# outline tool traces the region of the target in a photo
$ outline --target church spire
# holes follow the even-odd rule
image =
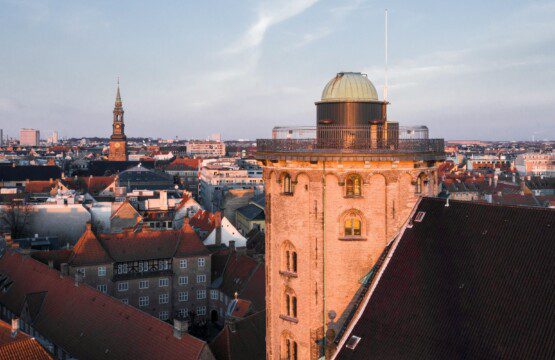
[[[117,91],[115,105],[117,107],[122,107],[122,102],[120,93],[120,89],[119,84],[120,84],[119,77],[118,75],[117,82]]]

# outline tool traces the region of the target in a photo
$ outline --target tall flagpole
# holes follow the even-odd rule
[[[387,101],[388,81],[388,11],[389,10],[385,9],[385,79],[383,93],[384,101]]]

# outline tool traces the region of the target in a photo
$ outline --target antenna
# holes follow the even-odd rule
[[[387,94],[388,78],[388,11],[389,10],[385,9],[385,77],[383,93],[384,101],[387,101],[387,97],[388,93]]]

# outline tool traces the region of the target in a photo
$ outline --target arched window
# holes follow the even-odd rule
[[[286,316],[290,318],[297,318],[297,299],[296,295],[292,289],[286,289],[285,293],[284,294],[284,311]]]
[[[283,193],[286,194],[292,194],[292,188],[291,177],[289,174],[285,174],[283,178]]]
[[[428,181],[425,174],[423,173],[419,175],[417,180],[416,193],[420,194],[424,192],[425,189],[428,184]]]
[[[291,334],[287,332],[285,332],[282,336],[282,342],[281,359],[290,360],[298,360],[298,347],[297,342],[296,342]]]
[[[360,176],[356,174],[352,174],[347,177],[346,182],[346,196],[349,197],[356,197],[361,196],[361,186],[362,182]]]
[[[355,215],[350,215],[345,218],[344,225],[344,235],[347,236],[361,236],[362,232],[362,221],[359,216]]]
[[[282,270],[287,272],[290,273],[297,273],[297,253],[295,248],[291,243],[287,242],[286,242],[283,247],[283,255]]]

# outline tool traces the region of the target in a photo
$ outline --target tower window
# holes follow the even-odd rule
[[[349,176],[348,175],[346,182],[346,196],[349,197],[356,197],[361,196],[361,182],[362,184],[361,177],[358,175],[354,174]]]
[[[297,343],[294,341],[290,339],[286,339],[286,359],[289,360],[296,360],[298,359],[297,348]]]
[[[295,247],[291,243],[287,241],[282,247],[282,257],[283,257],[281,270],[288,273],[297,274],[297,260],[298,256]]]
[[[283,178],[283,193],[286,194],[291,195],[292,193],[292,189],[291,176],[288,174],[286,174]]]
[[[360,218],[357,216],[348,216],[345,220],[344,226],[344,230],[345,236],[361,236],[362,232],[361,230],[362,226],[362,222]]]
[[[287,317],[293,318],[297,318],[297,298],[293,291],[289,289],[289,290],[286,291],[284,300],[285,302],[285,312]]]

